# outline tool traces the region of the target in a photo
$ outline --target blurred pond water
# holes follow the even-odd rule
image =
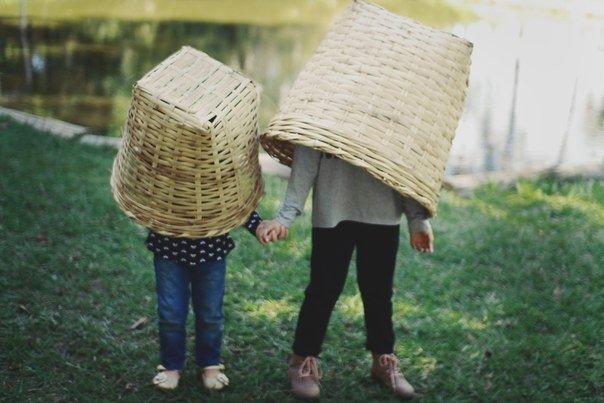
[[[335,15],[347,4],[347,0],[179,0],[106,0],[100,3],[75,0],[0,0],[0,105],[87,126],[96,133],[119,136],[126,115],[132,84],[154,66],[183,45],[190,45],[243,72],[262,85],[261,126],[265,126],[300,69],[313,52]],[[522,12],[514,8],[482,7],[472,19],[468,10],[435,0],[421,3],[411,0],[385,0],[377,2],[393,11],[453,32],[475,43],[473,63],[466,106],[451,152],[448,174],[507,169],[531,169],[562,165],[600,164],[604,162],[604,13],[595,16],[586,12]]]

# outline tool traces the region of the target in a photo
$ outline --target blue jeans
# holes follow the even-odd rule
[[[223,316],[222,307],[225,284],[226,260],[207,263],[192,267],[187,267],[176,262],[158,257],[154,257],[154,262],[156,277],[156,286],[158,306],[158,321],[160,345],[160,357],[162,365],[169,370],[180,370],[184,368],[186,351],[186,321],[189,310],[189,302],[191,298],[195,317],[195,354],[196,364],[200,367],[218,365],[220,361],[221,346],[223,333]]]

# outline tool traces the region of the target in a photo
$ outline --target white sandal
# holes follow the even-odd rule
[[[177,388],[179,382],[180,376],[180,371],[167,370],[164,366],[160,364],[156,369],[158,372],[155,376],[152,381],[154,386],[159,389],[166,390],[172,390]]]
[[[225,368],[223,364],[218,365],[205,367],[202,370],[201,375],[202,381],[206,389],[218,391],[229,385],[229,380],[227,376],[223,372]],[[220,372],[215,373],[211,375],[207,376],[205,370],[219,370]]]

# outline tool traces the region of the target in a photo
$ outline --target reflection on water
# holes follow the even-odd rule
[[[281,25],[269,26],[158,21],[137,22],[111,19],[88,19],[77,21],[52,21],[9,17],[0,20],[0,105],[61,119],[86,126],[99,133],[119,135],[125,117],[133,83],[159,62],[185,44],[202,50],[219,60],[240,70],[262,85],[261,126],[276,112],[278,102],[319,42],[325,30],[323,25]],[[475,43],[467,105],[454,142],[448,169],[449,173],[472,172],[502,169],[520,169],[604,162],[604,21],[596,18],[579,20],[558,16],[545,16],[522,20],[511,18],[495,22],[483,20],[450,26],[450,30]]]
[[[262,112],[262,123],[275,111],[282,87],[287,86],[317,45],[323,32],[315,27],[262,27],[246,25],[233,25],[157,22],[136,23],[111,20],[91,20],[80,23],[63,23],[57,26],[27,26],[26,34],[30,49],[23,47],[20,25],[10,20],[0,20],[0,50],[2,59],[0,81],[0,105],[57,118],[86,126],[97,132],[118,135],[126,114],[132,85],[155,65],[185,44],[204,51],[213,57],[240,70],[262,85],[265,103]]]
[[[503,169],[521,169],[571,165],[595,164],[604,163],[604,21],[546,16],[534,16],[529,19],[506,18],[499,14],[499,25],[484,21],[464,26],[453,27],[453,31],[475,43],[472,64],[471,81],[466,108],[452,149],[449,172]]]

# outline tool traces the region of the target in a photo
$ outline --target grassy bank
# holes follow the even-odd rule
[[[144,232],[121,215],[111,198],[108,181],[114,151],[83,146],[71,141],[59,140],[5,120],[0,120],[0,338],[0,399],[8,401],[200,401],[289,401],[289,394],[284,369],[307,274],[309,215],[298,220],[286,242],[262,248],[244,229],[232,233],[238,245],[230,257],[227,294],[225,302],[226,330],[224,357],[232,385],[224,394],[206,394],[197,380],[191,359],[181,388],[173,394],[161,394],[149,385],[158,361],[154,307],[155,303],[151,256],[143,246]],[[487,185],[464,199],[445,191],[435,225],[437,253],[429,257],[411,253],[405,233],[402,237],[394,300],[397,349],[405,374],[423,396],[422,401],[597,401],[604,394],[602,348],[604,297],[604,183],[585,180],[568,183],[545,180],[518,183],[512,190]],[[362,309],[352,270],[331,322],[322,357],[324,401],[390,401],[390,392],[373,383],[367,375],[369,360],[364,348]],[[278,208],[286,183],[278,178],[267,178],[267,193],[259,211],[270,218]],[[145,317],[146,322],[132,330],[132,324]]]

